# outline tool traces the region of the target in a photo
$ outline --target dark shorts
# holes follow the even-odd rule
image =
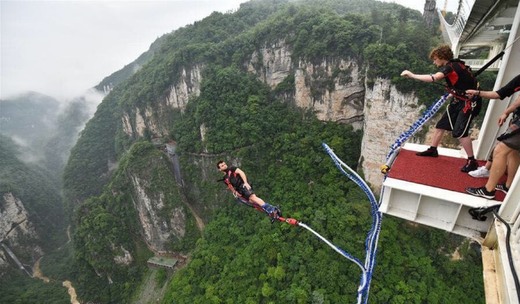
[[[513,123],[508,127],[508,128],[504,134],[509,134],[508,136],[504,136],[503,140],[501,138],[503,135],[496,139],[500,141],[510,148],[516,150],[520,151],[520,120]]]
[[[479,113],[481,109],[481,99],[477,100],[474,107],[464,113],[465,102],[456,99],[447,106],[446,111],[436,125],[436,128],[444,130],[451,131],[454,138],[462,138],[468,136],[470,127],[473,120]]]
[[[249,190],[243,186],[238,189],[237,190],[238,193],[244,198],[248,200],[249,200],[249,197],[254,194],[252,187],[250,190]]]

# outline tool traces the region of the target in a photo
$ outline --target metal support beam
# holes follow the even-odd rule
[[[509,99],[503,100],[490,100],[488,108],[479,134],[479,138],[476,147],[476,156],[480,159],[487,159],[487,157],[492,150],[495,144],[495,140],[498,135],[503,132],[506,126],[499,128],[497,122],[499,117],[507,107]],[[520,32],[519,28],[520,24],[520,6],[518,6],[516,10],[515,17],[512,26],[510,35],[506,44],[507,49],[502,60],[503,64],[498,74],[493,90],[497,90],[508,82],[517,75],[520,74],[520,40],[515,40],[520,36]],[[482,88],[485,90],[489,90],[489,88]]]

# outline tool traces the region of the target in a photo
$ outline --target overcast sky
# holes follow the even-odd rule
[[[63,100],[75,97],[98,84],[103,78],[120,69],[146,51],[155,39],[178,28],[202,19],[214,11],[225,12],[238,9],[240,4],[247,0],[150,0],[146,1],[114,0],[70,0],[66,1],[22,0],[0,0],[0,41],[1,47],[0,58],[0,98],[4,99],[24,91],[35,91]],[[395,2],[422,12],[425,0],[387,0],[384,2]],[[444,5],[443,0],[439,0],[437,5]]]

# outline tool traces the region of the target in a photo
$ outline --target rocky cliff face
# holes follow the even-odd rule
[[[334,59],[324,60],[318,64],[300,60],[295,68],[292,62],[290,48],[281,41],[254,53],[247,65],[248,71],[255,74],[273,89],[292,73],[294,73],[294,103],[301,108],[314,110],[320,120],[353,124],[354,129],[363,129],[362,152],[361,164],[365,178],[377,193],[380,189],[383,178],[379,168],[385,161],[390,146],[398,136],[410,126],[419,116],[422,109],[417,107],[417,100],[410,95],[401,94],[387,79],[378,79],[371,89],[365,82],[364,73],[356,61],[344,59]]]
[[[255,74],[273,89],[292,73],[294,74],[294,83],[295,93],[292,99],[296,105],[301,108],[314,110],[320,120],[351,124],[356,129],[363,129],[362,152],[361,166],[366,180],[377,193],[380,189],[383,177],[380,171],[380,166],[385,163],[386,157],[390,146],[398,136],[417,120],[422,109],[417,107],[417,99],[410,95],[401,93],[386,79],[378,79],[371,89],[365,82],[364,72],[355,60],[343,59],[324,59],[318,64],[299,60],[296,67],[291,60],[291,54],[290,47],[281,42],[269,45],[252,55],[251,61],[246,64],[248,71]]]
[[[163,209],[165,208],[164,197],[163,193],[156,193],[155,197],[151,197],[147,194],[148,182],[136,176],[131,177],[135,193],[134,206],[138,212],[139,220],[144,232],[145,241],[152,250],[157,253],[166,253],[172,239],[182,239],[186,231],[186,215],[183,208],[178,207],[174,208],[172,212],[165,213]]]
[[[380,171],[380,167],[385,163],[390,147],[398,137],[412,125],[418,118],[423,108],[417,106],[417,99],[410,95],[403,94],[396,90],[387,79],[377,79],[374,84],[373,88],[368,88],[364,97],[364,124],[363,128],[364,132],[361,149],[362,153],[361,165],[366,181],[369,182],[374,191],[379,192],[382,182],[383,175]]]
[[[299,61],[296,66],[291,60],[292,53],[289,46],[284,41],[280,41],[271,45],[267,45],[260,50],[253,53],[249,61],[243,64],[246,69],[274,89],[290,75],[294,75],[294,96],[290,96],[288,100],[303,109],[311,109],[315,111],[319,119],[324,120],[352,124],[355,129],[361,129],[363,125],[363,113],[365,89],[361,69],[356,62],[343,59],[325,60],[317,64],[305,61]],[[159,120],[168,109],[177,109],[184,110],[190,97],[200,95],[200,85],[202,81],[201,71],[204,65],[194,65],[196,66],[183,68],[178,78],[178,82],[171,85],[169,91],[162,100],[155,104],[153,109],[149,107],[144,109],[136,108],[122,116],[122,129],[128,136],[136,138],[144,136],[146,130],[158,137],[166,136],[168,131],[166,126]]]
[[[324,59],[320,62],[316,63],[301,60],[296,63],[292,61],[291,48],[282,40],[262,48],[251,55],[250,60],[244,63],[244,68],[274,89],[280,84],[294,76],[294,95],[281,97],[301,108],[313,110],[321,120],[351,124],[356,129],[364,129],[361,165],[366,179],[375,191],[379,191],[383,178],[379,168],[384,162],[390,146],[396,138],[416,120],[421,109],[417,108],[415,99],[410,96],[399,93],[391,84],[389,80],[378,79],[372,88],[366,85],[363,70],[356,61],[347,59]],[[127,135],[136,138],[144,136],[146,130],[154,137],[162,137],[167,135],[167,126],[161,122],[162,113],[172,109],[184,110],[189,98],[200,94],[201,72],[203,66],[196,65],[190,68],[185,67],[178,77],[178,82],[171,84],[169,92],[151,108],[142,109],[138,108],[126,113],[122,118],[122,128]],[[161,199],[151,200],[141,189],[144,181],[134,178],[132,182],[138,194],[138,199],[134,202],[138,211],[141,223],[145,231],[145,238],[150,247],[159,252],[166,250],[164,246],[169,237],[183,238],[186,214],[181,210],[176,210],[168,220],[157,215],[161,208]],[[200,133],[205,133],[203,124]]]
[[[177,83],[170,86],[170,90],[167,96],[165,104],[173,108],[178,108],[182,110],[185,108],[189,98],[192,96],[198,96],[200,93],[200,86],[202,79],[201,72],[204,66],[196,65],[188,69],[189,68],[182,68],[181,74]]]
[[[10,249],[17,259],[24,264],[31,264],[39,257],[43,254],[42,249],[37,245],[39,237],[32,222],[29,219],[29,214],[21,200],[17,198],[11,193],[5,193],[0,200],[0,242]],[[13,258],[2,245],[0,248],[0,269],[7,267]]]
[[[132,138],[144,137],[146,129],[155,136],[164,137],[168,135],[168,126],[163,122],[169,110],[174,109],[184,110],[190,97],[197,96],[200,94],[200,87],[202,79],[201,73],[204,66],[196,65],[192,67],[184,67],[181,71],[177,82],[170,85],[169,91],[162,100],[155,104],[153,108],[149,106],[145,108],[135,108],[124,113],[122,117],[122,129],[125,134]]]
[[[363,112],[363,102],[364,90],[363,77],[360,77],[360,68],[356,62],[343,59],[324,60],[317,64],[301,60],[295,65],[291,58],[292,54],[289,46],[283,40],[271,45],[267,45],[259,51],[253,53],[250,61],[245,64],[249,72],[257,75],[259,79],[274,89],[290,75],[294,74],[294,85],[295,93],[292,97],[294,104],[301,108],[315,110],[318,119],[352,124],[356,130],[362,128]]]

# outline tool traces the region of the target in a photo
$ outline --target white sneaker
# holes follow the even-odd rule
[[[478,178],[485,178],[489,177],[490,173],[488,169],[484,166],[480,167],[479,166],[476,170],[472,171],[471,170],[468,174],[473,177]]]

